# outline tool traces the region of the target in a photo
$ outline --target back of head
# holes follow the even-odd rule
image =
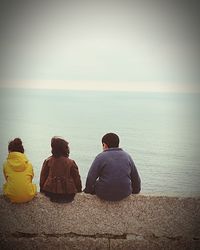
[[[117,134],[113,133],[109,133],[105,134],[102,138],[102,144],[104,143],[109,147],[107,148],[112,148],[119,147],[119,138]]]
[[[15,138],[15,139],[9,142],[8,149],[9,152],[17,152],[24,153],[24,148],[22,144],[22,140],[19,138]]]
[[[69,149],[68,142],[63,139],[59,137],[54,137],[51,139],[51,143],[52,151],[51,151],[53,156],[57,158],[63,156],[68,157],[69,155]]]

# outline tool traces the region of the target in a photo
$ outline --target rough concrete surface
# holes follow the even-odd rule
[[[103,201],[92,195],[82,193],[77,194],[73,202],[64,204],[52,203],[45,195],[39,194],[30,202],[23,204],[13,204],[0,195],[0,249],[200,249],[200,198],[186,198],[155,196],[133,195],[119,202],[109,202]]]

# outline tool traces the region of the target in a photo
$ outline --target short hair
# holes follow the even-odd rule
[[[53,156],[57,158],[62,156],[69,157],[69,152],[70,154],[68,143],[67,141],[59,137],[54,136],[51,140],[51,146],[52,150],[51,151]]]
[[[22,140],[19,138],[15,138],[15,139],[9,142],[8,147],[8,151],[11,152],[17,152],[24,153],[24,148],[22,144]]]
[[[102,138],[102,145],[103,143],[107,144],[108,148],[120,147],[119,146],[119,138],[117,134],[113,133],[109,133],[105,134]]]

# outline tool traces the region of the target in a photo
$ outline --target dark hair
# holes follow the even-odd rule
[[[68,142],[63,139],[59,137],[54,137],[51,139],[51,143],[52,151],[51,151],[53,156],[57,158],[61,156],[65,156],[68,157],[70,152],[69,149]]]
[[[24,153],[24,148],[22,144],[22,140],[19,138],[15,138],[15,139],[9,142],[8,147],[8,151],[11,152],[17,152]]]
[[[103,143],[107,144],[108,148],[118,147],[119,145],[119,138],[117,134],[113,133],[109,133],[105,134],[102,138],[102,143]]]

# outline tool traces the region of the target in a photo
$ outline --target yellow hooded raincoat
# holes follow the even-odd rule
[[[18,203],[27,202],[33,199],[37,191],[36,189],[36,185],[32,183],[32,179],[34,175],[32,166],[25,155],[25,154],[18,152],[10,152],[8,155],[7,160],[4,164],[3,168],[6,181],[3,188],[4,195],[5,195],[13,202]]]

